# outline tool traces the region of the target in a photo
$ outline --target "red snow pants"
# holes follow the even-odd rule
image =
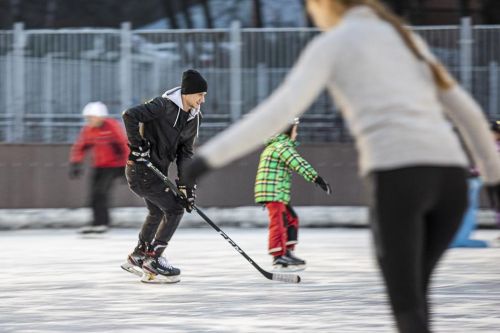
[[[299,222],[298,217],[292,207],[281,202],[269,202],[265,204],[268,211],[269,217],[269,229],[268,252],[274,256],[280,256],[285,254],[287,249],[289,250],[293,250],[298,241],[298,228]]]

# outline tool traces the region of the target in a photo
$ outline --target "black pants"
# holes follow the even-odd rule
[[[91,180],[90,205],[93,211],[93,219],[92,226],[106,225],[106,226],[110,224],[109,209],[108,211],[110,193],[112,189],[115,179],[124,177],[124,167],[114,167],[110,168],[94,168]]]
[[[143,164],[137,163],[126,167],[126,175],[130,189],[136,194],[144,199],[148,210],[148,214],[142,227],[139,237],[141,241],[150,243],[154,240],[165,244],[169,241],[176,230],[182,217],[184,212],[184,208],[175,196],[161,180],[161,179]]]
[[[429,315],[429,308],[427,296],[431,277],[433,270],[459,228],[467,203],[466,171],[458,167],[409,167],[386,171],[373,172],[365,179],[370,200],[370,220],[379,265],[381,269],[399,332],[412,333],[430,332]]]

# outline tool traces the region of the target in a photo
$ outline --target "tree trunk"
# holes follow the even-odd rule
[[[162,2],[166,17],[168,18],[170,24],[170,28],[174,29],[178,29],[179,27],[176,16],[176,12],[173,7],[172,4],[172,0],[163,0]]]
[[[206,23],[207,28],[211,29],[214,27],[213,20],[211,13],[210,8],[208,4],[208,0],[200,0],[200,1],[203,11]]]
[[[192,29],[194,26],[193,27],[193,22],[190,15],[189,8],[191,4],[191,1],[189,0],[183,0],[182,2],[181,0],[182,8],[182,13],[185,19],[187,26],[188,29]]]
[[[252,3],[252,23],[253,27],[259,28],[263,28],[262,13],[262,8],[260,0],[253,0]]]

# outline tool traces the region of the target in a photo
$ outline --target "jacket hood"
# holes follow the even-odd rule
[[[183,108],[181,93],[181,87],[179,86],[166,91],[162,96],[163,97],[169,99],[181,109]],[[194,109],[193,107],[189,112],[189,116],[188,121],[195,118],[198,113],[202,114],[200,108]]]

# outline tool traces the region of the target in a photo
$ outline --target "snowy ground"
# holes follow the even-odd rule
[[[147,285],[118,267],[135,244],[136,229],[115,230],[100,238],[83,238],[70,230],[33,230],[0,232],[0,260],[3,272],[0,287],[0,332],[273,332],[364,332],[392,332],[392,325],[380,279],[372,258],[368,229],[302,229],[297,254],[308,260],[308,269],[301,273],[303,282],[299,284],[285,284],[265,279],[214,230],[206,228],[180,228],[167,251],[171,262],[182,270],[181,282],[173,285]],[[485,249],[452,249],[439,268],[432,290],[435,332],[500,332],[500,248]],[[270,269],[270,258],[265,254],[267,229],[226,228],[226,232],[258,263],[266,269]],[[491,229],[476,233],[477,238],[492,239],[500,232]]]

